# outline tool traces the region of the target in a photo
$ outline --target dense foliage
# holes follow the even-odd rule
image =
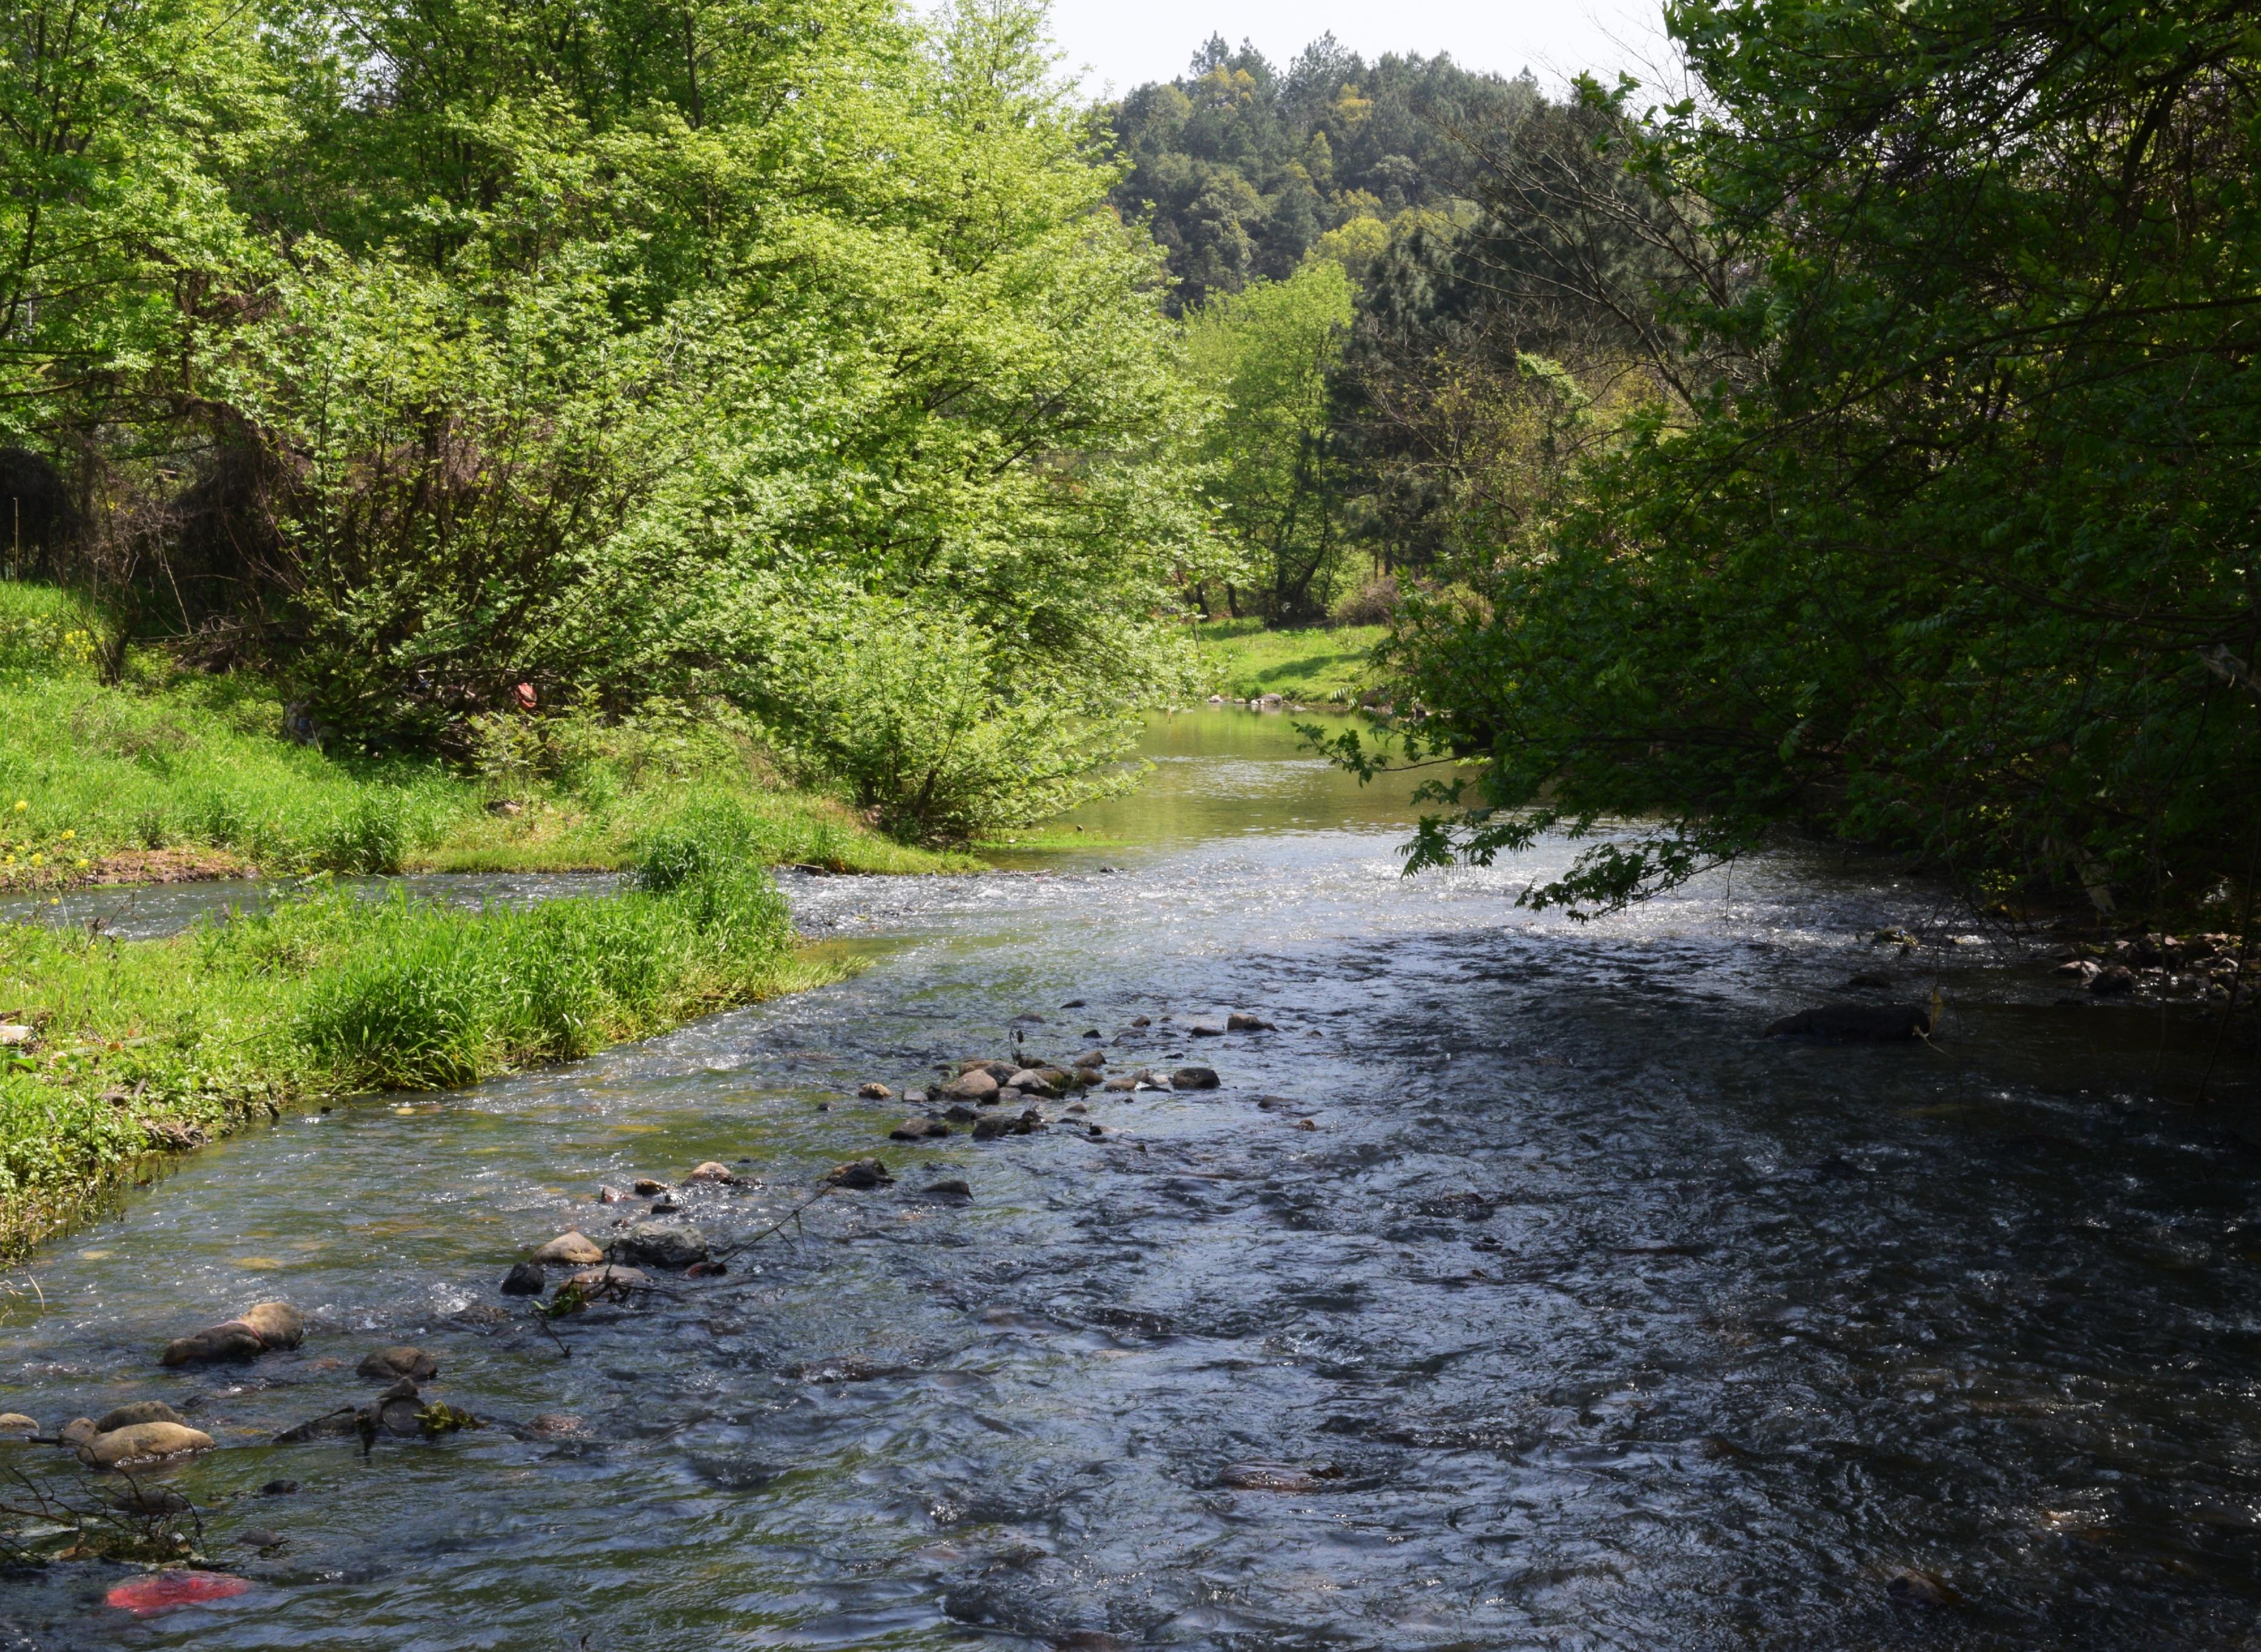
[[[197,0],[96,9],[22,0],[0,10],[0,428],[13,496],[32,505],[30,564],[90,585],[142,628],[194,633],[206,659],[247,659],[283,673],[311,724],[349,741],[464,750],[476,718],[524,703],[627,714],[654,694],[756,715],[786,759],[813,772],[843,760],[815,648],[878,603],[899,648],[980,637],[980,702],[1048,733],[1047,756],[993,742],[1045,770],[1052,797],[1113,755],[1116,724],[1087,709],[1136,701],[1173,670],[1153,616],[1202,523],[1173,445],[1187,433],[1152,246],[1109,213],[1104,140],[1052,81],[1040,13],[1008,0],[964,5],[930,26],[886,0],[837,5],[455,0],[409,9],[286,0],[258,11]],[[941,825],[853,767],[840,779],[915,830]],[[995,773],[951,782],[975,796],[995,789]]]
[[[1568,226],[1596,254],[1560,266],[1571,311],[1618,321],[1552,389],[1531,311],[1504,306],[1493,381],[1525,384],[1532,431],[1495,493],[1514,506],[1453,542],[1448,580],[1410,605],[1396,657],[1429,719],[1421,743],[1476,761],[1455,816],[1432,824],[1416,860],[1492,856],[1545,830],[1644,815],[1662,823],[1606,843],[1540,897],[1604,906],[1654,890],[1792,825],[1917,851],[1983,900],[2049,886],[2152,910],[2192,908],[2250,893],[2256,867],[2261,573],[2253,558],[2261,411],[2251,365],[2261,334],[2261,43],[2247,6],[2076,0],[2010,9],[1965,0],[1682,0],[1667,11],[1700,92],[1645,119],[1590,87],[1583,115],[1623,169],[1588,181],[1509,147],[1485,192],[1523,265]],[[1517,206],[1547,202],[1537,229],[1518,228]],[[1614,406],[1596,385],[1634,385]]]

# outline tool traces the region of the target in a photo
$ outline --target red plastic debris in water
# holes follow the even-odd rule
[[[115,1587],[105,1595],[106,1604],[146,1617],[183,1606],[227,1598],[248,1591],[253,1585],[240,1577],[190,1569],[162,1572]]]

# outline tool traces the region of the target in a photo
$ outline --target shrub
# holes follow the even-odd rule
[[[886,831],[914,842],[958,843],[987,830],[1051,816],[1089,799],[1129,789],[1138,772],[1123,762],[1138,732],[1138,720],[1066,681],[1022,671],[1005,674],[994,640],[950,618],[922,614],[906,605],[873,602],[861,607],[829,645],[797,650],[785,691],[772,697],[779,738],[806,769],[845,788]]]
[[[1397,579],[1392,575],[1380,575],[1360,585],[1336,605],[1332,616],[1339,623],[1353,625],[1384,625],[1391,620],[1399,601],[1400,590]]]

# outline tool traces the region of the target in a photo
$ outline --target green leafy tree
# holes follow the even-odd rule
[[[1598,847],[1538,897],[1605,906],[1654,891],[1792,825],[1918,851],[1982,899],[2048,885],[2164,909],[2195,908],[2253,882],[2261,575],[2252,557],[2261,410],[2251,365],[2261,327],[2261,215],[2256,202],[2261,45],[2247,6],[2089,0],[2021,11],[1963,0],[1683,1],[1667,12],[1702,90],[1632,134],[1631,168],[1698,233],[1679,279],[1662,284],[1662,364],[1680,387],[1574,478],[1544,525],[1469,559],[1464,602],[1439,598],[1414,615],[1401,648],[1410,689],[1435,713],[1424,743],[1473,761],[1452,815],[1430,823],[1416,858],[1488,858],[1556,826],[1587,831],[1628,815],[1656,822]]]
[[[1285,281],[1258,283],[1234,295],[1215,297],[1185,320],[1188,372],[1219,406],[1203,451],[1209,466],[1209,491],[1221,531],[1238,553],[1238,566],[1224,575],[1225,605],[1237,616],[1242,599],[1236,585],[1253,587],[1253,605],[1278,619],[1309,618],[1324,614],[1342,554],[1339,493],[1329,454],[1330,375],[1339,360],[1353,316],[1353,287],[1340,263],[1317,258]]]

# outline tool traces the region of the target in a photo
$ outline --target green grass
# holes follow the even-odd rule
[[[1275,693],[1292,702],[1353,704],[1368,685],[1371,650],[1386,633],[1378,626],[1273,629],[1257,619],[1202,621],[1195,629],[1195,642],[1205,691],[1243,700]]]
[[[751,851],[766,863],[805,863],[842,872],[915,873],[973,869],[973,858],[907,847],[875,831],[837,801],[774,785],[747,741],[689,715],[607,727],[574,719],[493,721],[476,773],[461,773],[430,760],[349,758],[282,739],[284,707],[270,686],[252,676],[185,673],[156,650],[130,652],[121,682],[106,686],[96,673],[103,622],[64,592],[0,579],[0,887],[40,887],[99,877],[125,881],[149,873],[517,871],[615,868],[625,864],[639,829],[721,796],[735,799],[754,824]]]
[[[35,1029],[33,1042],[0,1050],[0,1254],[14,1254],[83,1214],[166,1148],[183,1146],[295,1104],[371,1089],[422,1089],[456,1085],[655,1033],[695,1015],[839,978],[844,966],[802,954],[774,882],[750,858],[760,822],[727,801],[684,812],[644,836],[630,893],[476,914],[395,897],[373,902],[334,891],[169,939],[120,942],[73,931],[10,927],[0,966],[0,1018]]]

